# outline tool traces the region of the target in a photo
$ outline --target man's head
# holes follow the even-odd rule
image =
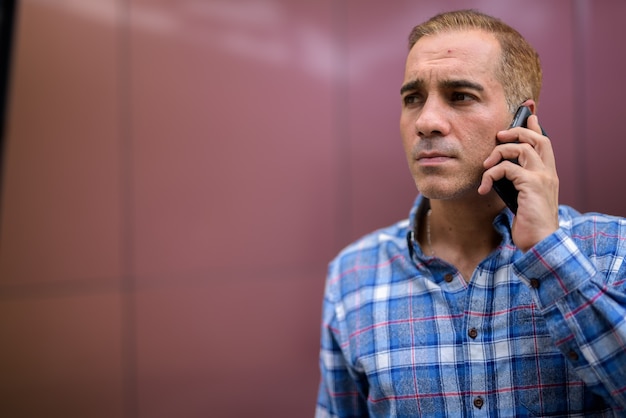
[[[514,113],[518,106],[527,99],[531,99],[538,103],[542,82],[542,72],[537,52],[517,31],[498,19],[473,10],[462,10],[438,14],[424,23],[414,27],[409,36],[409,49],[413,48],[416,42],[423,37],[453,31],[482,30],[492,34],[500,44],[501,50],[500,62],[495,75],[504,87],[509,112]]]
[[[400,120],[400,131],[409,166],[418,190],[429,199],[465,201],[471,203],[485,198],[477,193],[484,171],[483,163],[497,144],[496,135],[501,130],[507,129],[518,106],[525,103],[534,112],[539,91],[541,74],[536,53],[519,34],[498,20],[472,11],[463,11],[440,15],[413,29],[401,92],[402,108]],[[502,203],[494,192],[487,197],[494,204]]]

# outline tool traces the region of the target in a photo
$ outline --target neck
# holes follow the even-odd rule
[[[420,221],[424,228],[420,228],[421,234],[420,240],[422,248],[457,267],[468,281],[476,265],[485,258],[499,245],[501,238],[493,227],[493,221],[495,217],[503,208],[503,204],[486,201],[464,204],[459,202],[438,200],[430,200],[431,212],[430,216],[426,216]]]

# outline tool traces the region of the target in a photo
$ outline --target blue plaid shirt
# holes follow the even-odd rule
[[[537,416],[598,417],[626,415],[626,220],[599,214],[582,215],[567,206],[560,206],[560,229],[524,254],[514,246],[511,237],[512,212],[505,210],[494,219],[494,227],[503,236],[500,246],[477,267],[470,282],[466,282],[454,267],[436,258],[424,255],[413,237],[414,224],[406,220],[368,235],[343,250],[330,265],[324,300],[320,357],[321,377],[316,417],[398,417],[419,416],[434,417],[483,416],[514,417]],[[418,196],[408,219],[414,219],[423,198]]]

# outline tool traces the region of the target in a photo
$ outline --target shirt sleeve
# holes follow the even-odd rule
[[[623,261],[625,254],[623,240],[619,234],[601,233],[584,237],[584,254],[580,247],[580,237],[578,244],[563,228],[559,230],[538,244],[514,263],[515,273],[531,288],[535,300],[546,321],[557,347],[573,366],[579,376],[589,388],[617,408],[626,410],[626,273]]]
[[[342,333],[338,329],[342,326],[337,320],[335,305],[326,298],[323,305],[323,315],[321,335],[320,362],[320,370],[321,376],[315,418],[338,417],[368,417],[366,399],[363,393],[367,392],[348,363],[345,352],[341,348]]]

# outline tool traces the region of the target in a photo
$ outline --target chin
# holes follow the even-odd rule
[[[451,193],[450,191],[442,190],[441,188],[433,187],[420,187],[419,184],[417,188],[420,194],[429,199],[436,200],[444,200],[454,198],[455,193]]]
[[[448,186],[440,183],[435,184],[431,183],[427,184],[415,182],[419,192],[425,197],[432,200],[451,200],[466,197],[472,193],[478,196],[478,185],[471,184],[471,185],[466,184],[462,185],[457,184]]]

